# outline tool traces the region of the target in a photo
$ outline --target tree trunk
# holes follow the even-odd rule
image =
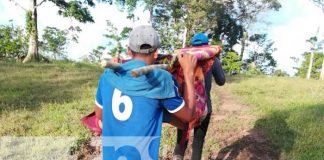
[[[244,60],[243,59],[244,51],[245,51],[246,41],[248,37],[248,35],[246,31],[244,29],[243,34],[243,36],[241,40],[241,48],[240,57],[240,61]]]
[[[29,35],[30,35],[29,40],[29,44],[28,53],[26,57],[23,62],[23,63],[27,62],[31,60],[35,60],[37,61],[39,60],[38,49],[38,38],[37,21],[37,11],[36,7],[37,3],[37,0],[30,0],[31,6],[32,15],[31,18],[31,27]]]
[[[320,80],[324,80],[324,59],[323,59],[321,72],[320,76]]]
[[[311,52],[310,62],[309,65],[306,78],[309,79],[310,79],[311,75],[312,68],[313,62],[314,52]]]
[[[150,15],[149,20],[151,22],[149,22],[152,26],[153,24],[153,6],[150,6],[149,11]]]
[[[183,35],[183,39],[182,48],[185,48],[186,46],[186,39],[187,33],[187,29],[186,25],[184,31]]]

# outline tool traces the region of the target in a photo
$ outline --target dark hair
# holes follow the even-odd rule
[[[131,49],[132,54],[137,55],[135,54],[140,54],[145,55],[143,54],[148,55],[149,55],[155,52],[157,49],[154,49],[154,50],[148,53],[145,53],[135,52],[132,50]],[[151,45],[147,44],[142,44],[140,47],[140,49],[150,49],[153,47]]]

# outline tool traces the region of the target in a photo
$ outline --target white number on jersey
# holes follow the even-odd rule
[[[133,106],[132,101],[130,97],[125,95],[121,96],[121,91],[117,89],[115,89],[113,94],[112,103],[112,111],[115,118],[121,121],[125,121],[128,120],[132,113]],[[120,104],[124,103],[124,109],[122,113],[120,110]]]

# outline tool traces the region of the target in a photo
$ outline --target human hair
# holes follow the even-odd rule
[[[147,53],[144,53],[136,52],[132,50],[131,51],[133,55],[150,55],[154,53],[157,49],[153,49],[153,50]],[[142,44],[140,47],[141,51],[143,49],[148,49],[146,50],[152,49],[152,46],[148,44]]]

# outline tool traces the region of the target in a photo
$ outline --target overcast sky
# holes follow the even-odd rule
[[[315,34],[318,28],[320,28],[320,35],[324,40],[324,15],[321,10],[308,0],[281,0],[282,8],[277,12],[272,12],[261,17],[270,23],[266,27],[262,27],[263,32],[267,33],[269,36],[275,43],[274,45],[277,49],[274,56],[278,63],[278,68],[285,70],[292,74],[294,72],[292,67],[297,66],[290,58],[292,56],[301,58],[301,54],[308,50],[309,46],[305,42],[309,37]],[[111,6],[107,4],[98,4],[95,9],[90,10],[94,18],[95,23],[82,24],[68,18],[62,18],[57,13],[57,7],[50,3],[44,3],[38,10],[38,22],[40,35],[42,34],[42,30],[47,26],[54,26],[61,29],[66,29],[71,25],[79,25],[83,30],[79,35],[79,44],[71,43],[68,47],[67,53],[69,57],[76,60],[82,56],[87,54],[98,45],[104,45],[107,43],[102,35],[106,32],[106,19],[112,21],[115,26],[121,29],[125,26],[133,27],[142,24],[148,24],[149,13],[139,9],[137,13],[141,19],[134,24],[129,20],[126,19],[126,14],[119,11],[115,6]],[[25,12],[20,8],[8,0],[0,0],[0,24],[7,24],[11,18],[16,25],[25,26]],[[24,0],[16,0],[26,8],[28,8],[28,1]]]

